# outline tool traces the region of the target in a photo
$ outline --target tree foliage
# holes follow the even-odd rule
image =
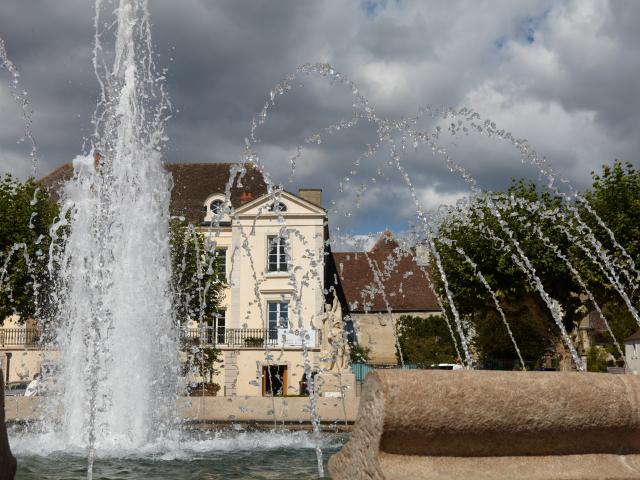
[[[453,362],[456,357],[456,352],[444,317],[440,315],[435,315],[424,318],[414,316],[404,315],[399,318],[397,326],[398,341],[402,354],[405,363],[415,364],[422,368],[429,368],[432,364]],[[401,355],[397,352],[398,360]]]
[[[560,342],[560,331],[547,305],[537,290],[536,285],[522,267],[526,265],[510,236],[517,241],[551,298],[559,303],[564,313],[563,322],[569,332],[581,314],[579,293],[580,289],[568,268],[544,242],[543,237],[565,251],[569,248],[569,241],[543,213],[552,211],[565,209],[561,198],[522,180],[512,183],[506,194],[475,198],[466,210],[459,208],[445,219],[440,226],[440,239],[436,241],[456,307],[473,334],[474,346],[482,360],[516,359],[516,353],[503,321],[498,315],[494,300],[478,275],[482,274],[494,292],[509,323],[525,360],[534,361],[544,352]],[[442,279],[438,278],[441,295],[445,293]],[[539,228],[543,238],[533,229],[532,224]]]
[[[18,314],[22,320],[43,315],[48,307],[47,301],[50,284],[47,268],[50,240],[49,229],[58,213],[58,205],[50,200],[45,190],[32,177],[23,183],[8,174],[0,178],[0,324],[7,315]]]
[[[436,247],[440,253],[454,303],[473,339],[473,345],[481,360],[488,361],[515,359],[515,349],[491,296],[477,273],[482,273],[496,296],[525,360],[536,361],[546,351],[557,349],[561,345],[560,332],[546,303],[522,268],[525,264],[513,243],[517,241],[549,296],[559,304],[564,326],[568,332],[574,331],[580,321],[594,306],[585,288],[595,297],[619,342],[639,328],[611,280],[587,252],[595,252],[594,243],[599,244],[613,262],[618,276],[637,307],[640,299],[638,267],[640,260],[640,173],[630,164],[617,161],[611,166],[604,166],[601,173],[593,173],[593,186],[584,195],[586,202],[574,202],[525,181],[513,182],[507,192],[472,199],[469,205],[452,210],[441,222]],[[432,267],[441,298],[447,298],[443,280]],[[615,245],[602,223],[606,225],[628,254]],[[607,350],[617,355],[609,335]]]
[[[172,221],[170,227],[170,239],[172,270],[172,282],[174,293],[174,309],[181,324],[189,320],[200,321],[209,321],[217,314],[225,280],[222,275],[224,258],[217,251],[206,244],[204,236],[191,225],[177,221]]]
[[[601,173],[592,172],[593,183],[591,189],[585,192],[584,196],[590,207],[582,206],[580,212],[596,238],[606,251],[619,272],[625,270],[630,274],[619,274],[619,279],[635,308],[640,310],[640,289],[633,286],[640,283],[640,198],[640,171],[634,168],[631,163],[617,160],[611,166],[603,165]],[[588,264],[591,271],[589,286],[592,290],[603,311],[616,338],[621,342],[639,328],[638,323],[633,317],[619,292],[615,289],[610,277],[606,275],[589,260],[583,259],[582,264]],[[617,355],[611,339],[604,345],[610,353]],[[602,223],[610,230],[619,246],[615,245]],[[594,212],[599,216],[601,223],[595,218]]]

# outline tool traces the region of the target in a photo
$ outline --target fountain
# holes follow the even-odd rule
[[[298,432],[247,433],[242,431],[203,433],[184,430],[178,409],[191,408],[181,399],[185,385],[179,357],[179,326],[176,318],[169,246],[169,208],[171,181],[162,161],[162,151],[167,138],[163,129],[170,110],[162,77],[154,62],[147,0],[121,0],[112,15],[109,2],[96,2],[94,59],[93,64],[100,89],[98,103],[93,116],[94,133],[87,141],[86,153],[73,159],[71,177],[58,193],[61,214],[50,230],[51,241],[46,269],[53,281],[51,318],[44,318],[47,362],[56,366],[49,374],[49,392],[40,404],[39,423],[25,427],[12,440],[15,451],[38,471],[39,456],[60,455],[77,470],[86,461],[86,478],[91,479],[129,461],[132,465],[149,458],[166,461],[164,468],[172,479],[190,471],[180,459],[190,458],[208,465],[207,470],[232,472],[246,464],[267,472],[283,462],[262,466],[268,456],[271,462],[292,449],[302,449],[301,460],[288,462],[290,468],[304,475],[309,469],[305,451],[315,456],[321,472],[323,468],[322,449],[335,448],[332,438],[320,434],[317,413],[313,416],[314,435]],[[25,121],[36,159],[36,142],[30,134],[30,115],[21,92],[13,97],[24,107]],[[1,46],[2,60],[17,80],[18,73]],[[247,173],[242,164],[230,172],[227,199],[236,173]],[[309,355],[303,340],[306,369],[311,379]],[[252,455],[238,464],[233,458],[239,453]],[[33,281],[34,295],[39,299],[42,293]],[[275,407],[269,415],[276,421]]]
[[[117,472],[121,463],[132,470],[150,458],[167,464],[146,466],[148,474],[165,469],[174,477],[187,474],[187,458],[205,462],[208,469],[241,475],[241,463],[287,464],[289,470],[316,463],[318,476],[324,477],[324,449],[335,450],[340,442],[320,434],[319,392],[330,382],[345,410],[348,347],[345,342],[336,300],[326,308],[321,319],[330,335],[323,340],[327,357],[317,362],[308,346],[310,336],[299,305],[291,309],[303,348],[303,367],[311,393],[307,410],[313,434],[264,433],[184,434],[177,406],[182,391],[177,324],[172,297],[169,240],[170,179],[163,166],[164,126],[170,107],[153,57],[148,4],[146,0],[121,0],[110,22],[106,5],[98,0],[95,21],[94,69],[101,89],[86,152],[73,160],[73,177],[61,191],[61,215],[51,231],[48,272],[54,279],[55,316],[48,323],[53,340],[49,347],[59,367],[57,378],[59,393],[48,398],[44,428],[13,441],[19,457],[35,450],[43,455],[60,454],[77,469],[93,479],[94,472]],[[425,475],[496,478],[493,472],[498,464],[508,478],[516,478],[533,465],[536,478],[550,478],[559,467],[587,479],[611,473],[612,478],[637,478],[637,381],[586,374],[547,376],[530,373],[490,374],[463,371],[456,378],[442,372],[390,372],[370,374],[352,439],[330,463],[334,478],[398,478]],[[208,228],[212,238],[220,232],[222,216],[239,219],[230,203],[232,186],[247,175],[248,167],[262,174],[273,205],[278,205],[285,192],[271,180],[257,152],[257,129],[266,122],[276,99],[290,91],[299,76],[316,75],[348,89],[354,98],[352,115],[308,137],[304,144],[319,144],[327,136],[367,121],[376,128],[377,140],[354,162],[352,178],[361,162],[389,147],[388,167],[402,176],[416,211],[415,243],[395,249],[386,265],[368,263],[375,281],[370,293],[381,296],[390,319],[394,315],[384,285],[397,257],[415,254],[416,242],[431,252],[432,268],[423,268],[427,287],[435,291],[455,349],[468,370],[475,367],[469,332],[456,305],[436,240],[457,249],[490,295],[524,371],[525,362],[495,291],[469,255],[449,238],[438,239],[437,220],[422,207],[401,158],[408,150],[426,146],[466,182],[475,198],[484,198],[489,212],[497,221],[498,232],[485,232],[510,255],[548,309],[577,370],[586,369],[564,325],[561,308],[545,289],[538,273],[500,211],[509,201],[482,191],[469,173],[440,145],[441,127],[432,132],[420,131],[417,125],[421,116],[431,116],[450,123],[450,133],[485,134],[514,146],[523,159],[538,167],[553,191],[563,198],[581,198],[570,186],[568,193],[557,188],[557,176],[528,144],[467,109],[438,112],[424,107],[415,118],[395,121],[381,118],[353,82],[327,64],[305,64],[271,91],[269,100],[253,121],[239,164],[231,169],[225,195]],[[618,260],[629,256],[597,217],[621,255],[612,259],[573,207],[571,220],[583,231],[590,260],[602,268],[639,323],[637,312],[627,293],[633,285],[635,264]],[[276,215],[280,228],[291,236],[281,210],[260,209],[250,230],[242,230],[233,255],[245,255],[250,261],[256,304],[260,296],[256,259],[247,242],[260,216]],[[293,274],[286,278],[296,304],[309,284],[323,281],[323,262],[314,260],[311,246],[305,252],[312,266],[300,282]],[[593,393],[599,399],[572,410],[570,399]],[[264,359],[268,367],[278,351],[267,346]],[[300,146],[291,161],[291,178],[304,147]],[[268,415],[277,427],[276,401],[274,397]],[[598,418],[596,406],[610,405],[611,413]],[[27,136],[33,144],[32,157],[38,159],[26,112]],[[405,364],[396,331],[394,335],[401,365]],[[552,251],[556,249],[541,232],[535,231]],[[315,364],[325,363],[315,384]],[[41,459],[28,458],[37,471]],[[561,251],[556,254],[573,268]],[[237,453],[251,451],[249,459]],[[328,283],[325,294],[337,285]],[[105,43],[113,33],[113,45]]]
[[[97,53],[95,61],[102,87],[100,103],[95,115],[94,153],[74,159],[74,178],[65,185],[61,200],[63,221],[57,223],[54,233],[69,228],[64,250],[59,260],[58,290],[63,293],[59,299],[57,315],[57,346],[60,352],[60,382],[65,386],[60,398],[64,414],[62,437],[67,447],[88,448],[90,471],[95,451],[115,449],[134,450],[169,436],[176,417],[175,397],[177,393],[177,336],[170,298],[170,268],[168,240],[169,180],[161,162],[161,149],[164,139],[163,126],[167,106],[150,53],[143,50],[151,43],[147,8],[144,3],[123,1],[116,11],[118,28],[113,56]],[[129,382],[122,382],[122,372],[128,372]],[[103,52],[103,46],[96,39],[96,50]],[[103,23],[98,9],[96,23]]]

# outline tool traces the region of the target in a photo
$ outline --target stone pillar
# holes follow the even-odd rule
[[[237,380],[239,372],[239,366],[237,362],[237,358],[239,353],[237,350],[223,350],[224,359],[224,387],[223,396],[235,396],[236,394]]]
[[[4,403],[4,378],[0,369],[0,480],[10,480],[14,479],[16,468],[16,460],[11,453],[6,430]]]
[[[372,372],[366,379],[356,424],[348,442],[328,463],[332,479],[438,479],[515,480],[640,479],[640,379],[636,376],[570,372],[416,371],[387,370]]]

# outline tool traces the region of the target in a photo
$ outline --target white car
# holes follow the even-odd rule
[[[460,364],[456,363],[440,363],[438,364],[433,364],[429,367],[432,369],[445,370],[461,370],[465,368]]]

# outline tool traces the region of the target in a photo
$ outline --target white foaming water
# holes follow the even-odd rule
[[[190,435],[185,431],[178,440],[166,438],[145,444],[134,450],[115,445],[100,451],[101,457],[108,458],[152,458],[160,460],[188,460],[198,458],[209,452],[246,452],[282,449],[293,450],[304,450],[315,449],[318,445],[318,439],[311,431],[275,431],[232,431],[204,432],[199,435]],[[87,451],[83,448],[70,448],[64,445],[64,440],[56,433],[37,435],[21,432],[11,436],[11,449],[17,456],[49,456],[59,454],[84,456]],[[341,443],[340,438],[334,434],[321,434],[320,443],[322,448],[338,447]]]
[[[122,0],[116,11],[116,35],[112,58],[96,54],[96,72],[103,90],[96,114],[95,153],[74,159],[74,176],[62,192],[62,218],[69,217],[69,231],[64,250],[59,258],[57,330],[56,347],[60,353],[58,379],[61,390],[49,407],[63,414],[62,422],[49,426],[56,434],[47,438],[56,443],[50,448],[70,450],[86,448],[89,452],[89,472],[95,452],[129,451],[158,443],[171,434],[177,416],[175,403],[178,372],[177,328],[172,314],[168,233],[170,181],[162,165],[160,152],[164,138],[163,128],[166,103],[156,75],[149,49],[151,44],[146,1]],[[96,23],[102,12],[99,2]],[[102,52],[102,45],[97,43],[96,52]]]

